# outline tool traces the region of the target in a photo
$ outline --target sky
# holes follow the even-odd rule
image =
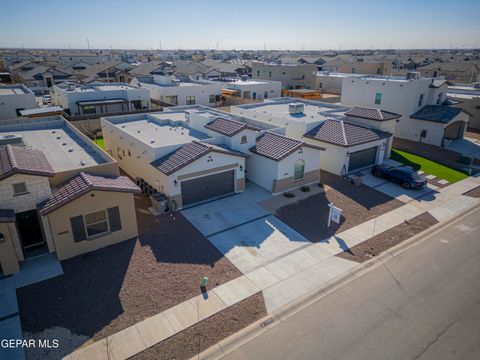
[[[480,47],[480,0],[287,0],[220,0],[0,0],[1,9],[0,32],[0,47],[51,48],[87,48],[89,43],[91,48],[143,49],[246,49],[317,50],[330,49],[449,48]]]

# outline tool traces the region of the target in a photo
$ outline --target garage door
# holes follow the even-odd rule
[[[190,180],[181,181],[182,200],[183,206],[202,201],[215,197],[235,192],[234,191],[234,170],[229,171],[197,178]]]
[[[364,167],[375,164],[376,157],[377,151],[377,147],[374,147],[355,152],[350,154],[349,168],[349,172]]]

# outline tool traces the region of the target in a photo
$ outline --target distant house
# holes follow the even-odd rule
[[[191,78],[198,80],[202,79],[217,78],[221,77],[221,72],[211,67],[198,62],[191,61],[187,60],[175,60],[172,66],[174,71],[174,75],[178,77],[182,77]]]
[[[21,84],[13,84],[15,85],[0,86],[0,120],[7,119],[12,119],[21,116],[21,111],[27,109],[37,108],[38,106],[35,98],[35,94],[29,89],[25,86]]]
[[[12,79],[25,85],[29,88],[36,94],[41,94],[49,92],[52,87],[56,84],[71,80],[71,81],[75,80],[71,72],[62,69],[50,67],[41,63],[28,61],[15,65],[10,68]]]
[[[457,61],[459,62],[454,62],[434,63],[424,66],[418,68],[418,70],[423,76],[430,77],[444,77],[448,80],[452,80],[458,82],[463,82],[467,83],[480,82],[480,62],[476,61]]]
[[[108,62],[97,64],[89,67],[84,70],[76,71],[75,76],[83,83],[89,83],[93,81],[99,81],[108,83],[111,82],[120,82],[129,83],[132,77],[128,72],[134,67],[132,65],[119,61],[108,61]]]
[[[448,87],[446,80],[441,78],[433,78],[419,77],[417,73],[409,73],[408,76],[400,77],[365,76],[359,77],[346,77],[343,81],[341,99],[342,104],[352,106],[358,106],[375,107],[382,110],[394,112],[400,115],[395,130],[395,137],[440,146],[446,145],[449,141],[463,138],[468,123],[469,115],[459,109],[451,107],[446,103]]]
[[[112,83],[92,85],[84,84],[77,84],[70,82],[54,86],[52,96],[52,104],[60,106],[71,116],[86,116],[98,115],[98,117],[105,114],[122,113],[150,108],[150,96],[148,90],[140,88],[124,83]]]
[[[393,65],[392,61],[386,60],[381,60],[381,61],[369,58],[353,58],[349,59],[341,58],[336,58],[325,63],[321,65],[321,70],[324,71],[344,73],[361,74],[392,75]]]
[[[134,66],[133,68],[128,71],[129,75],[133,78],[133,77],[137,77],[157,75],[171,75],[173,72],[172,66],[172,62],[160,61],[152,61],[150,62],[142,63]]]
[[[280,81],[282,84],[282,89],[300,89],[302,88],[313,89],[315,85],[315,77],[317,70],[317,66],[314,64],[302,64],[290,65],[274,64],[258,62],[254,62],[252,66],[252,79],[257,79],[273,81]]]

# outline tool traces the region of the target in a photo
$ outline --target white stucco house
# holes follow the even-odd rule
[[[280,81],[254,80],[243,77],[236,81],[232,81],[225,84],[222,91],[223,94],[228,96],[239,97],[244,99],[261,100],[271,98],[276,98],[281,96],[282,85]]]
[[[373,107],[401,115],[398,120],[394,133],[395,137],[439,146],[443,146],[453,140],[463,138],[469,119],[469,115],[460,109],[451,107],[447,99],[448,84],[443,78],[429,78],[421,77],[416,73],[410,73],[405,77],[366,76],[360,77],[345,77],[342,84],[341,103],[345,105]]]
[[[285,98],[267,100],[262,103],[232,106],[231,113],[245,117],[247,122],[253,120],[258,123],[273,124],[282,128],[286,136],[293,138],[323,149],[319,154],[318,162],[320,169],[339,175],[343,175],[370,167],[376,164],[381,164],[390,154],[392,143],[392,135],[395,129],[396,121],[400,115],[372,108],[360,107],[351,107],[314,101]]]
[[[35,98],[35,94],[30,89],[23,85],[19,84],[12,85],[8,85],[0,86],[0,120],[7,119],[11,119],[22,115],[21,114],[20,111],[27,109],[31,109],[39,107]]]
[[[245,189],[247,179],[274,193],[279,193],[301,186],[319,181],[319,154],[323,149],[318,146],[285,136],[282,129],[274,125],[264,124],[260,127],[256,126],[254,121],[246,122],[243,118],[202,106],[171,108],[165,112],[101,118],[106,151],[119,162],[121,168],[137,181],[147,193],[162,193],[168,200],[170,210],[181,209],[204,201],[241,192]]]
[[[52,104],[60,106],[71,116],[99,115],[120,113],[146,109],[150,109],[150,95],[148,90],[123,83],[111,83],[105,84],[101,83],[88,85],[86,84],[78,84],[71,82],[67,82],[53,86],[52,99]]]
[[[176,106],[195,105],[216,106],[220,104],[222,88],[221,83],[204,80],[179,79],[172,76],[154,75],[135,78],[131,81],[131,84],[149,91],[152,101],[160,105],[171,105]]]

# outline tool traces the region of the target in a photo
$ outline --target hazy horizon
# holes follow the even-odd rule
[[[394,0],[374,1],[341,0],[334,2],[307,0],[294,2],[282,0],[257,2],[246,0],[241,3],[227,3],[216,0],[202,2],[187,0],[172,3],[163,1],[141,0],[134,2],[123,0],[87,0],[80,2],[53,0],[3,0],[2,11],[9,15],[0,22],[0,48],[70,49],[114,49],[145,50],[150,49],[181,50],[288,50],[297,51],[389,49],[403,50],[473,48],[480,48],[480,23],[477,18],[480,11],[480,1],[470,0],[417,1],[413,0],[398,1]]]

